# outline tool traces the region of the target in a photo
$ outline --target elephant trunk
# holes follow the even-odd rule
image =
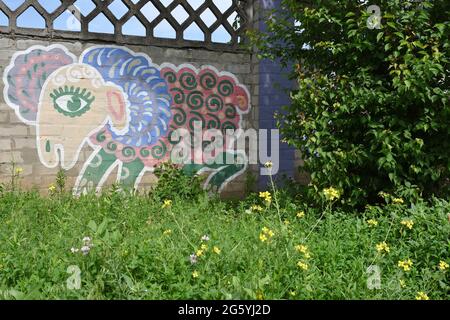
[[[40,158],[44,165],[49,168],[56,168],[61,162],[61,167],[67,170],[72,168],[77,161],[79,152],[84,143],[84,136],[68,136],[63,134],[57,135],[50,135],[42,132],[38,139],[38,146]]]

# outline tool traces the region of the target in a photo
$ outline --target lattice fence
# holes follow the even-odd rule
[[[238,51],[242,49],[240,45],[245,39],[244,35],[252,15],[252,0],[0,0],[0,33],[14,35],[28,35],[42,37],[87,40],[101,40],[124,44],[157,45],[176,47],[203,47],[211,50]]]

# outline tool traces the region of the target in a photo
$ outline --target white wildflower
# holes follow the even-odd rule
[[[90,254],[89,253],[91,249],[89,246],[84,246],[81,248],[81,251],[83,254],[84,255]]]
[[[191,264],[196,264],[197,262],[197,256],[196,254],[192,254],[191,256],[190,254],[190,260]]]
[[[92,239],[89,237],[87,236],[83,238],[83,243],[87,246],[91,244]]]

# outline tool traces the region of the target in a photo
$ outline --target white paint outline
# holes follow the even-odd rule
[[[73,63],[77,63],[78,58],[72,53],[62,44],[54,44],[49,46],[35,45],[32,46],[26,50],[19,51],[15,52],[11,58],[10,63],[5,69],[3,75],[2,79],[4,83],[3,96],[7,105],[15,110],[16,116],[24,123],[31,126],[35,126],[37,121],[31,121],[24,118],[22,116],[20,113],[20,106],[12,102],[9,98],[8,92],[10,88],[7,78],[10,71],[14,68],[16,61],[19,56],[31,54],[30,53],[35,50],[40,50],[44,51],[49,52],[54,49],[60,49],[71,58],[73,59]],[[45,81],[43,87],[43,89],[45,85]],[[36,114],[36,120],[37,118],[37,112]],[[50,77],[50,75],[47,76]],[[36,111],[39,112],[39,110]]]

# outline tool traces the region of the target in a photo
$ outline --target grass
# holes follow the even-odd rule
[[[450,203],[441,199],[429,204],[419,201],[415,205],[389,204],[382,207],[370,207],[363,213],[346,213],[330,209],[320,210],[306,207],[300,199],[280,195],[278,212],[273,203],[268,207],[256,194],[237,204],[203,196],[190,200],[173,198],[171,204],[162,209],[164,200],[155,196],[136,196],[111,190],[99,196],[89,195],[76,198],[66,194],[53,193],[50,197],[42,197],[33,192],[0,192],[0,298],[7,299],[415,299],[421,291],[431,299],[449,299],[449,268],[439,268],[441,261],[449,264]],[[80,252],[72,253],[71,248],[80,249],[86,236],[92,239],[90,251],[85,256]],[[375,246],[384,241],[389,247],[389,253],[378,253]],[[398,260],[412,260],[410,272],[398,266]],[[189,256],[196,252],[200,255],[195,264],[191,264]],[[377,285],[377,270],[380,270],[380,289],[368,289]],[[401,222],[406,220],[414,222],[411,230]],[[261,205],[263,211],[250,210],[252,205]],[[375,265],[375,271],[366,272],[370,265]],[[76,284],[78,273],[81,281],[79,290]],[[209,236],[209,241],[201,241],[204,235]],[[377,225],[367,223],[371,219],[376,220]],[[202,244],[208,246],[200,252]],[[305,215],[298,215],[303,210]]]

